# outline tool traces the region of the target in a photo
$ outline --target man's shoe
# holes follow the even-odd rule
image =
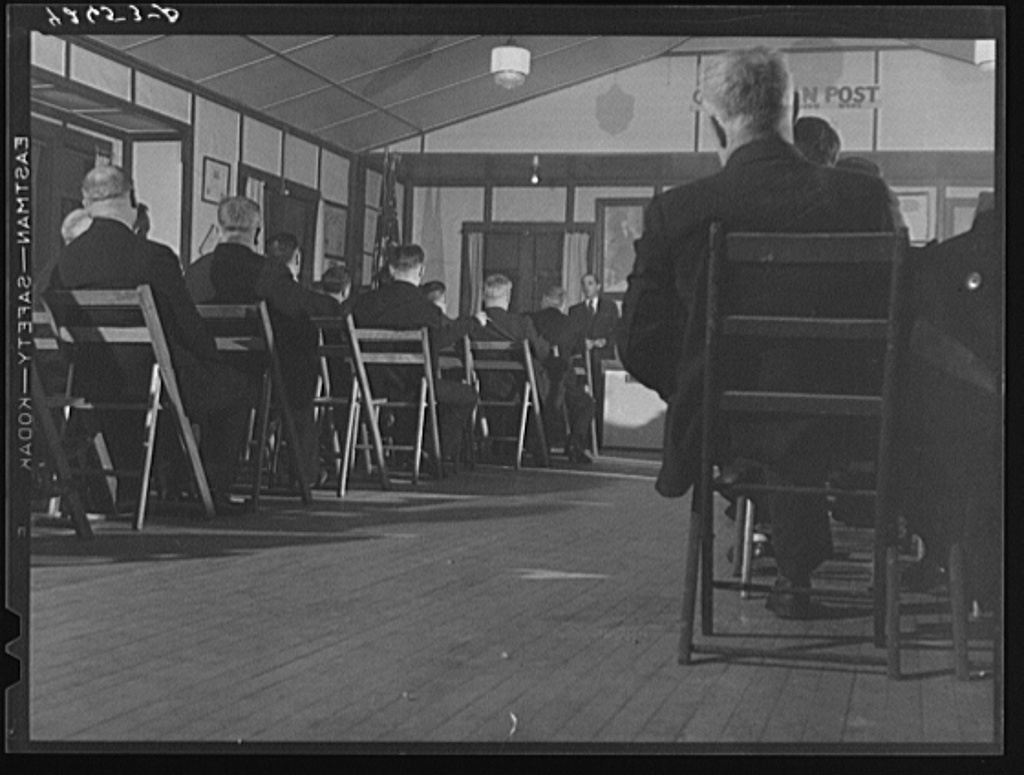
[[[805,620],[813,618],[811,601],[809,591],[794,588],[799,586],[810,587],[809,580],[805,583],[799,585],[784,577],[779,577],[773,589],[768,595],[766,607],[780,618],[785,619]]]
[[[239,516],[247,512],[247,503],[234,501],[227,496],[214,496],[214,506],[215,512],[218,517],[232,517]]]
[[[590,457],[581,447],[575,446],[570,446],[566,448],[565,453],[570,463],[579,464],[591,464],[594,462]]]

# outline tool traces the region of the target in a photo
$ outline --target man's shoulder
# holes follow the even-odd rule
[[[884,198],[888,197],[889,189],[886,183],[882,178],[847,169],[832,167],[820,167],[818,172],[825,183],[844,192]]]
[[[710,175],[687,182],[666,190],[654,196],[648,206],[654,208],[676,209],[680,204],[704,197],[712,190],[722,185],[727,180],[723,169]]]

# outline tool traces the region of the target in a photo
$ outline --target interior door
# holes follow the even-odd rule
[[[317,192],[289,183],[285,192],[275,186],[268,186],[265,199],[265,219],[266,229],[265,238],[269,239],[279,233],[291,233],[297,238],[302,255],[299,278],[302,284],[308,287],[313,283],[313,269],[317,216]]]
[[[564,236],[563,231],[539,230],[526,224],[516,225],[502,224],[500,229],[488,232],[485,237],[483,262],[484,276],[499,273],[508,277],[514,283],[510,311],[522,313],[531,312],[540,309],[540,301],[548,287],[562,283],[562,256]]]

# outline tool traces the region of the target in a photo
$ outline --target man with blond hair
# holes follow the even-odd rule
[[[64,219],[61,226],[61,235],[65,245],[69,244],[86,231],[87,231],[92,224],[92,220],[88,212],[85,208],[79,208],[70,212]]]
[[[217,216],[222,239],[212,253],[202,256],[185,271],[188,288],[196,303],[247,304],[266,300],[270,313],[285,384],[286,399],[292,411],[300,440],[299,469],[292,473],[315,485],[319,475],[317,438],[314,420],[313,405],[319,372],[316,352],[317,334],[309,318],[313,316],[335,316],[341,314],[341,306],[331,297],[306,288],[296,282],[286,263],[276,258],[259,255],[254,250],[262,224],[260,206],[246,197],[227,197],[219,203]],[[255,383],[261,377],[262,369],[254,366],[251,375]]]
[[[790,79],[786,62],[780,53],[761,47],[728,52],[704,61],[700,82],[699,103],[719,141],[720,172],[664,192],[650,202],[624,302],[618,349],[625,368],[639,381],[657,391],[668,404],[663,462],[656,488],[664,497],[682,497],[696,481],[699,470],[705,328],[705,288],[710,224],[718,222],[732,232],[853,233],[894,231],[887,186],[880,179],[810,163],[791,143]],[[780,422],[769,425],[731,424],[716,441],[723,464],[738,455],[758,461],[770,482],[816,485],[847,456],[861,453],[836,444],[834,429],[816,421]],[[763,499],[769,508],[779,579],[767,606],[784,619],[810,616],[810,574],[832,551],[825,501],[782,496]],[[747,353],[759,389],[792,389],[793,384],[855,384],[866,378],[855,359],[810,358],[785,341],[772,348]],[[836,303],[835,314],[885,313],[888,290],[870,281],[850,283],[847,277],[816,277]],[[781,301],[754,279],[738,275],[730,280],[730,290],[767,306]],[[861,434],[849,433],[840,438],[867,449],[872,445]],[[792,287],[790,303],[798,304],[808,288]]]
[[[52,289],[133,289],[142,284],[151,286],[190,419],[200,426],[200,452],[219,515],[238,511],[228,496],[245,431],[248,412],[243,404],[248,386],[244,376],[225,365],[186,288],[178,258],[169,248],[133,233],[138,216],[131,179],[118,166],[100,166],[87,173],[82,188],[84,208],[92,221],[88,229],[62,250],[49,284]],[[108,401],[134,401],[148,389],[149,357],[133,348],[100,349],[76,363],[75,380],[82,395]],[[109,445],[115,468],[132,468],[140,461],[143,449],[142,417],[128,421],[122,412],[96,413]],[[158,463],[175,451],[173,445],[157,451]]]

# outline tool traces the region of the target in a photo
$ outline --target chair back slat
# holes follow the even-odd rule
[[[881,233],[847,234],[790,234],[744,233],[726,235],[726,260],[731,263],[782,264],[845,264],[888,263],[892,261],[893,235]]]

